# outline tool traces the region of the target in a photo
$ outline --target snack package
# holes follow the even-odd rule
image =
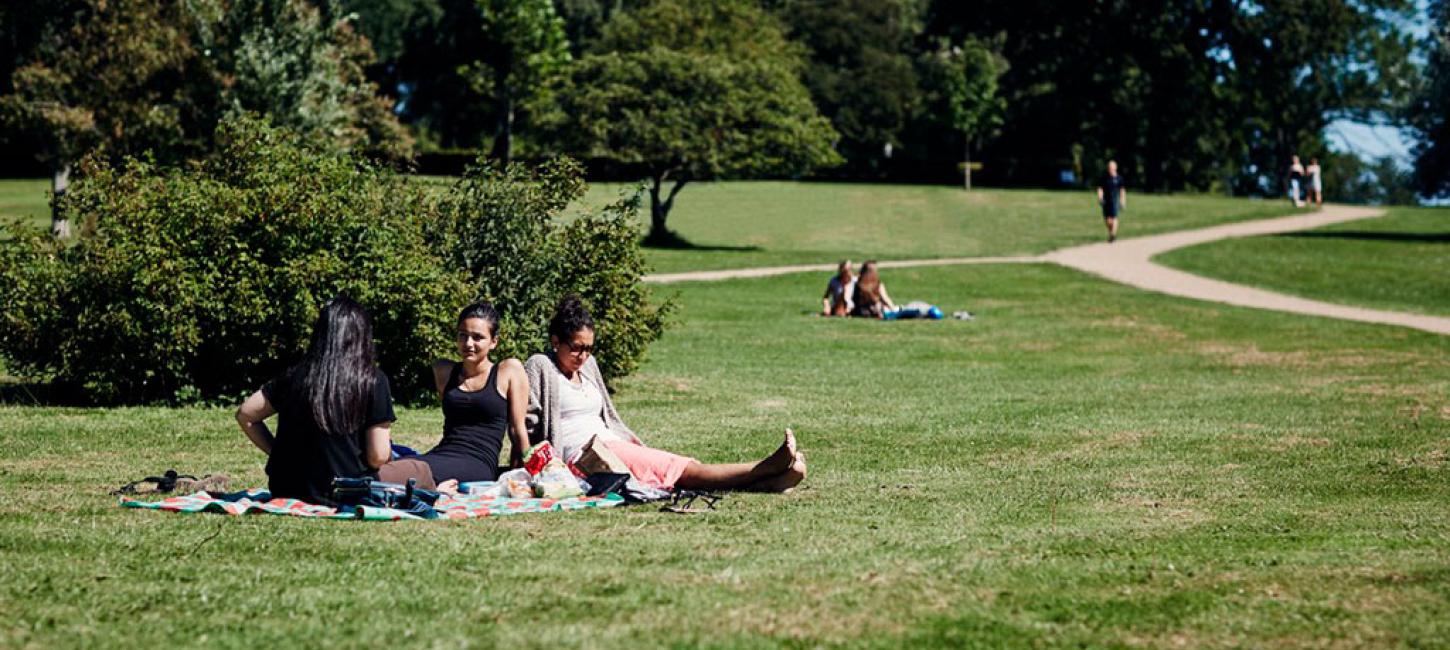
[[[580,480],[575,476],[561,459],[555,458],[547,463],[533,479],[533,494],[540,498],[559,499],[581,496],[584,492],[580,485]]]
[[[545,441],[536,445],[529,450],[525,456],[524,461],[524,467],[531,476],[536,476],[543,470],[545,466],[555,459],[556,455],[549,441]]]
[[[534,490],[529,472],[524,469],[513,469],[499,476],[498,483],[502,488],[499,492],[501,496],[507,496],[511,498],[530,498],[534,496]]]

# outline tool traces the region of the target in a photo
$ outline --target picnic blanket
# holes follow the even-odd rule
[[[612,493],[594,497],[578,497],[562,499],[500,497],[482,494],[441,495],[432,507],[432,512],[422,515],[398,509],[363,506],[344,506],[337,508],[310,504],[293,499],[273,498],[266,489],[252,489],[239,492],[214,496],[203,491],[188,495],[171,497],[160,501],[146,501],[123,496],[120,501],[121,507],[192,513],[198,512],[237,515],[260,513],[330,519],[357,519],[381,521],[440,519],[467,519],[541,512],[551,512],[611,507],[624,504],[623,497]]]

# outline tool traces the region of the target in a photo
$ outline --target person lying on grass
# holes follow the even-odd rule
[[[442,402],[444,428],[442,440],[431,450],[419,456],[394,460],[379,468],[379,479],[393,483],[404,483],[410,478],[416,478],[420,487],[454,493],[460,482],[497,480],[501,444],[506,431],[512,432],[510,466],[519,467],[528,442],[524,421],[529,389],[523,366],[517,359],[509,358],[494,364],[488,357],[498,344],[499,313],[490,303],[482,302],[466,306],[458,316],[456,344],[460,361],[440,360],[433,365],[434,381]]]
[[[782,446],[761,461],[729,464],[704,464],[691,458],[647,447],[621,420],[609,396],[593,354],[595,335],[594,322],[577,295],[562,298],[548,326],[552,353],[532,355],[525,364],[529,390],[529,402],[526,423],[533,441],[548,440],[565,460],[573,463],[590,443],[602,444],[623,462],[636,480],[658,489],[742,489],[781,493],[799,484],[807,474],[804,456],[798,451],[793,431],[786,429]]]
[[[851,312],[852,316],[875,318],[882,319],[887,311],[895,311],[897,307],[888,294],[884,285],[880,280],[875,260],[867,260],[862,266],[854,287],[853,307]]]
[[[309,350],[303,360],[247,398],[235,414],[243,433],[268,457],[266,469],[273,498],[293,498],[312,504],[332,506],[331,489],[334,477],[377,478],[376,469],[388,461],[390,454],[390,424],[395,420],[388,377],[376,367],[371,320],[367,312],[353,300],[337,296],[322,308],[314,327]],[[263,420],[277,414],[275,436]]]

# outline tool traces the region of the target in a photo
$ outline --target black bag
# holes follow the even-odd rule
[[[384,482],[369,478],[346,478],[338,477],[333,479],[332,492],[332,500],[342,508],[354,508],[362,506],[380,508],[391,508],[427,518],[437,517],[437,513],[432,507],[439,497],[437,492],[416,487],[416,479],[410,478],[406,485]]]

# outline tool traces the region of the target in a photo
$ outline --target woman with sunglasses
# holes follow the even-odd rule
[[[570,295],[561,300],[549,325],[552,353],[533,355],[525,364],[530,392],[526,424],[533,440],[549,440],[565,460],[574,462],[590,442],[603,445],[626,465],[636,480],[658,489],[743,489],[781,493],[799,484],[807,474],[804,456],[798,451],[793,433],[787,428],[782,446],[761,461],[743,463],[705,464],[691,458],[648,447],[624,424],[612,403],[593,355],[595,337],[594,322],[578,296]]]

